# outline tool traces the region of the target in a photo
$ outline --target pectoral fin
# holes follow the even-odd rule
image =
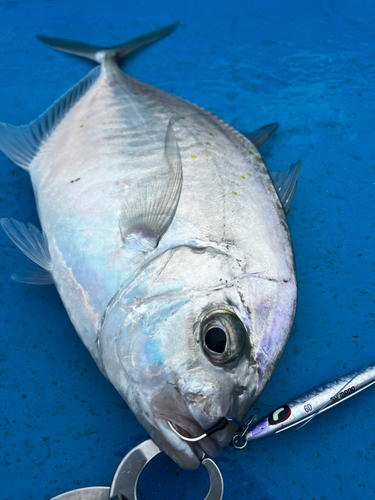
[[[134,193],[130,193],[124,203],[119,222],[121,235],[125,243],[130,235],[135,234],[139,234],[148,240],[150,248],[155,248],[170,225],[176,212],[181,192],[183,176],[181,159],[178,144],[173,131],[173,124],[176,118],[172,117],[169,122],[166,133],[164,151],[164,160],[167,167],[167,176],[162,180],[135,190]]]

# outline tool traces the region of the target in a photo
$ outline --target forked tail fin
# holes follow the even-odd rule
[[[49,109],[28,125],[17,127],[4,123],[0,123],[0,149],[14,162],[25,170],[29,170],[30,166],[43,144],[68,112],[95,83],[100,75],[100,68],[95,68],[83,79],[52,105]],[[55,49],[88,58],[100,63],[107,59],[119,60],[127,54],[136,49],[169,34],[177,27],[179,23],[175,23],[112,47],[104,47],[91,45],[80,42],[42,36],[37,36],[38,39]]]
[[[153,42],[162,37],[168,35],[177,28],[179,23],[177,22],[163,28],[155,30],[146,34],[114,46],[109,47],[87,44],[82,42],[57,38],[52,38],[40,35],[36,35],[36,38],[42,42],[57,50],[69,53],[87,58],[99,63],[102,63],[104,59],[109,57],[119,61],[126,55],[136,49]]]

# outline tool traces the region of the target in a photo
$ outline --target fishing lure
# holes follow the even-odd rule
[[[339,404],[358,393],[372,386],[375,382],[375,363],[371,363],[366,365],[362,368],[318,386],[289,401],[262,418],[251,426],[251,420],[246,429],[246,424],[234,437],[231,444],[238,449],[243,449],[249,442],[275,434],[282,432],[298,425],[303,426],[310,422],[314,417],[327,410]]]
[[[225,428],[232,422],[236,423],[239,429],[233,438],[231,444],[237,449],[242,449],[246,447],[248,442],[278,433],[300,424],[299,428],[307,424],[316,416],[371,386],[375,383],[375,362],[350,373],[315,387],[276,409],[252,425],[255,415],[251,415],[245,422],[238,421],[235,417],[227,416],[223,417],[216,423],[199,436],[189,438],[180,434],[172,423],[168,422],[169,427],[183,440],[191,442],[196,442]]]

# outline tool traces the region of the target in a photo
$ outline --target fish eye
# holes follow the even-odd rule
[[[205,353],[209,360],[214,364],[224,364],[234,360],[239,356],[244,345],[245,335],[244,327],[236,315],[231,312],[222,310],[212,312],[205,317],[201,324],[201,342]]]
[[[219,354],[224,352],[226,347],[227,339],[226,332],[220,328],[216,327],[208,329],[205,335],[205,345],[213,352],[219,353]]]

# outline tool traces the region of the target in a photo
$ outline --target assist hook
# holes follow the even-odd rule
[[[245,422],[243,422],[235,418],[236,417],[227,416],[220,418],[218,422],[204,432],[204,433],[197,437],[192,438],[186,437],[180,434],[171,422],[167,420],[167,422],[172,431],[176,434],[183,440],[189,442],[197,442],[213,434],[218,431],[226,428],[229,424],[229,422],[233,422],[237,425],[239,430],[232,439],[231,444],[237,449],[242,449],[246,447],[247,443],[246,439],[243,445],[239,445],[240,440],[245,438],[245,436],[252,422],[256,415],[251,415]]]

